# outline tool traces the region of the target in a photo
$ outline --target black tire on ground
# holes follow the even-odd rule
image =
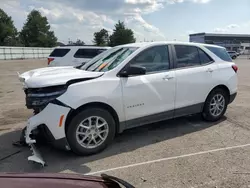
[[[202,116],[204,120],[213,122],[219,120],[225,113],[227,109],[227,106],[229,101],[229,97],[227,91],[225,91],[225,90],[221,88],[218,88],[211,91],[211,92],[208,96],[205,102],[203,109]],[[210,108],[210,104],[212,99],[216,94],[220,94],[224,97],[225,101],[225,105],[223,110],[221,114],[217,116],[213,116],[210,111],[209,108]]]
[[[26,126],[25,128],[23,128],[21,132],[20,138],[19,142],[20,140],[20,143],[24,143],[22,144],[26,145],[25,137],[25,133],[27,128]]]
[[[112,142],[115,136],[116,130],[115,122],[114,119],[110,113],[102,108],[93,107],[84,110],[76,115],[71,121],[67,130],[66,135],[69,144],[73,152],[77,154],[78,155],[90,155],[101,152],[103,150]],[[82,121],[91,116],[98,116],[102,118],[107,122],[109,129],[109,131],[106,139],[102,144],[97,147],[92,149],[88,149],[81,146],[77,141],[76,135],[76,131],[78,126]]]

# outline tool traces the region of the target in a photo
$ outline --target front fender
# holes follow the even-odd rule
[[[120,82],[118,78],[114,78],[116,79],[101,80],[103,79],[96,79],[85,82],[79,83],[74,84],[69,86],[67,91],[61,96],[57,99],[59,100],[73,109],[76,109],[86,104],[99,102],[102,103],[106,104],[112,107],[116,112],[120,121],[125,121],[125,115],[123,107],[122,92],[122,90]]]

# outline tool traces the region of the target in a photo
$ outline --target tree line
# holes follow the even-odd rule
[[[26,21],[23,26],[23,27],[19,33],[15,26],[11,17],[9,16],[0,8],[0,46],[13,46],[36,47],[53,47],[64,44],[60,43],[55,35],[54,31],[51,30],[48,20],[45,16],[42,16],[40,12],[36,10],[32,10],[28,15]],[[124,22],[118,21],[118,23],[114,25],[113,33],[111,34],[105,29],[101,29],[101,30],[93,34],[93,43],[98,46],[115,46],[128,43],[132,43],[136,41],[133,31],[125,26]],[[75,41],[69,41],[67,45],[85,45],[85,42],[79,39]]]

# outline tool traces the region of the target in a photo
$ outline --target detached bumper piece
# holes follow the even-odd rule
[[[37,126],[31,126],[31,122],[32,122],[29,118],[28,123],[25,135],[25,139],[26,143],[30,146],[30,148],[32,151],[32,156],[30,156],[29,155],[28,160],[31,161],[41,164],[44,168],[45,165],[45,162],[42,157],[40,153],[37,149],[34,144],[36,143],[36,140],[30,138],[31,132],[33,130],[37,128]]]
[[[28,157],[28,160],[31,161],[35,162],[40,164],[44,167],[46,163],[45,162],[42,157],[40,153],[37,149],[34,144],[30,144],[30,145],[32,152],[33,155]]]

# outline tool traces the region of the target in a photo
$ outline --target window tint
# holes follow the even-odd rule
[[[217,56],[223,60],[225,61],[232,62],[232,60],[230,56],[224,48],[212,47],[205,47],[208,49],[212,52]]]
[[[209,63],[213,61],[204,51],[198,48],[200,60],[201,64],[205,64]]]
[[[66,49],[63,48],[59,49],[54,49],[50,55],[52,57],[64,57],[70,50],[71,49]]]
[[[147,73],[168,70],[170,66],[169,59],[168,46],[157,46],[149,49],[147,49],[142,52],[130,62],[130,64],[142,66],[146,68],[146,71]]]
[[[199,55],[198,48],[194,47],[194,46],[176,45],[175,44],[175,48],[177,59],[177,68],[184,67],[194,66],[199,65],[201,64]]]
[[[92,58],[96,56],[106,50],[104,49],[78,49],[74,56],[76,58]]]

